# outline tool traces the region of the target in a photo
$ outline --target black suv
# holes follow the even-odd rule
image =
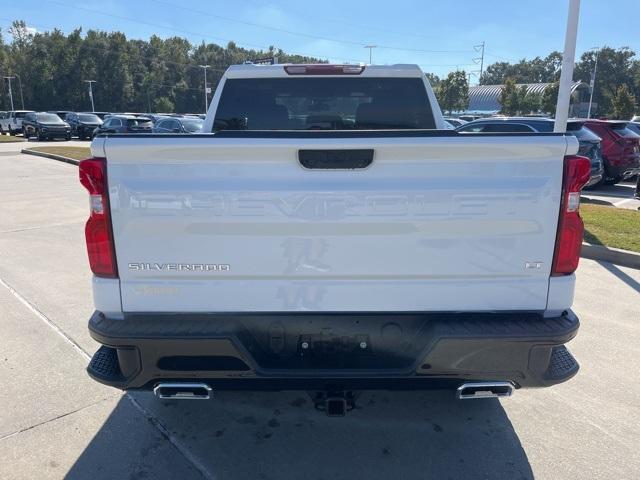
[[[104,133],[151,133],[153,125],[150,118],[131,115],[113,115],[106,118],[102,124],[94,130],[94,136]]]
[[[103,122],[95,113],[73,112],[67,113],[66,120],[70,126],[72,135],[77,137],[81,140],[92,138],[94,130],[103,124]]]
[[[22,128],[24,137],[29,138],[35,135],[39,141],[58,138],[69,140],[71,139],[71,130],[69,124],[63,121],[57,114],[46,112],[28,112],[22,120]]]

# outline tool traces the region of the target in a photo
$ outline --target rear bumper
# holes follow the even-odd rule
[[[88,368],[89,375],[101,383],[124,389],[151,389],[160,381],[203,381],[215,389],[286,390],[320,390],[338,385],[345,389],[409,389],[455,387],[465,381],[509,381],[520,387],[543,387],[566,381],[577,373],[578,365],[564,345],[576,335],[580,323],[572,311],[555,318],[545,318],[536,313],[430,314],[401,313],[197,314],[130,314],[123,320],[110,319],[96,311],[89,322],[90,335],[103,345],[94,356]]]

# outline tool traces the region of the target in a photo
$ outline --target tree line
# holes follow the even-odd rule
[[[213,91],[227,66],[266,57],[278,57],[280,62],[301,63],[318,63],[323,59],[288,54],[274,47],[264,50],[245,49],[232,42],[223,47],[214,43],[193,44],[186,39],[177,36],[164,39],[154,35],[148,40],[129,39],[122,33],[77,29],[66,35],[58,30],[32,33],[23,21],[15,21],[6,33],[0,30],[0,76],[11,76],[14,106],[36,110],[89,110],[91,106],[86,80],[96,80],[94,87],[95,108],[99,111],[130,111],[199,112],[204,110],[204,79],[202,65],[210,65],[207,74],[208,85]],[[575,66],[574,79],[589,83],[597,59],[597,73],[594,90],[595,114],[625,119],[637,109],[637,101],[640,97],[640,61],[632,49],[604,47],[597,51],[584,52]],[[482,85],[504,84],[500,99],[503,113],[512,114],[535,112],[554,113],[558,87],[548,88],[542,96],[528,94],[524,89],[515,87],[519,83],[553,83],[558,81],[562,57],[558,51],[545,56],[513,63],[497,62],[487,66],[480,79]],[[454,71],[442,79],[432,74],[427,74],[444,111],[461,111],[468,107],[470,75],[463,71]],[[0,81],[0,110],[10,110],[7,79]]]
[[[503,114],[511,115],[538,112],[554,114],[557,96],[562,54],[554,51],[545,57],[536,57],[530,60],[523,59],[516,63],[498,62],[489,65],[480,78],[480,85],[504,85],[500,98]],[[573,78],[589,84],[597,59],[597,72],[593,92],[594,114],[607,117],[626,119],[638,111],[638,100],[640,100],[640,60],[634,51],[625,47],[616,49],[605,46],[597,51],[591,50],[582,54],[575,66]],[[427,74],[444,111],[453,111],[464,110],[468,105],[468,75],[465,71],[452,72],[443,80],[432,74]],[[542,95],[528,93],[526,88],[519,88],[515,85],[526,83],[553,83]]]
[[[58,30],[32,33],[23,21],[15,21],[6,33],[0,30],[0,76],[12,76],[11,84],[15,109],[21,108],[23,98],[25,108],[35,110],[66,110],[89,111],[91,106],[86,80],[96,80],[93,90],[96,111],[171,112],[202,112],[204,108],[204,73],[200,65],[211,65],[207,72],[207,84],[213,91],[227,66],[266,57],[278,57],[280,62],[303,63],[319,63],[321,59],[288,54],[274,47],[264,50],[244,49],[231,42],[224,47],[213,43],[194,44],[181,37],[161,38],[153,35],[149,40],[128,39],[124,33],[77,29],[67,35]],[[1,82],[0,97],[0,110],[9,110],[8,79]]]

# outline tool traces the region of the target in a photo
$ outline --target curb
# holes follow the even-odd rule
[[[632,268],[640,270],[640,254],[634,252],[597,245],[582,243],[581,257],[593,260],[609,262],[620,266]]]
[[[59,155],[48,153],[36,151],[29,149],[22,149],[20,153],[31,155],[38,156],[55,160],[78,166],[79,162],[78,160],[73,159]]]

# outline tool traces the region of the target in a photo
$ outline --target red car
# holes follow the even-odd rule
[[[640,173],[640,136],[628,128],[628,122],[624,121],[612,121],[588,119],[584,122],[586,126],[602,138],[602,153],[604,162],[605,176],[603,182],[606,184],[614,184]]]

